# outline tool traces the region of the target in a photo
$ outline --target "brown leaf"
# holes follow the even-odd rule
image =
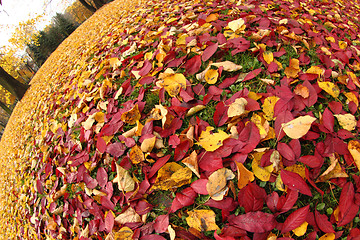
[[[235,176],[232,171],[226,168],[221,168],[212,173],[209,177],[208,181],[206,185],[206,188],[211,198],[217,201],[218,201],[222,200],[224,196],[228,189],[227,184],[227,180],[232,180]]]

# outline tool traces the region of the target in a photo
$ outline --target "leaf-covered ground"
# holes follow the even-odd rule
[[[16,108],[5,131],[0,148],[2,169],[0,177],[1,238],[36,239],[250,239],[304,238],[313,239],[354,239],[359,236],[360,176],[359,108],[360,68],[359,7],[357,1],[277,1],[191,1],[113,2],[102,9],[86,22],[59,47],[34,77],[31,88]]]

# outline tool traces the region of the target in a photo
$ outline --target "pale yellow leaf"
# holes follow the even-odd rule
[[[228,23],[228,27],[234,32],[235,32],[240,29],[240,31],[243,27],[245,23],[244,19],[240,18],[236,20],[234,20]]]
[[[129,172],[118,164],[116,162],[116,169],[117,175],[114,179],[113,182],[118,184],[118,187],[120,191],[126,191],[124,192],[133,191],[135,187],[135,182],[132,178]]]
[[[315,117],[312,117],[308,115],[304,116],[301,116],[297,118],[286,123],[284,123],[282,124],[282,128],[286,135],[293,139],[298,139],[302,137],[307,134],[307,133],[310,129],[311,125],[316,119]]]
[[[227,184],[227,180],[232,180],[235,176],[232,171],[226,168],[221,168],[212,173],[209,177],[206,186],[206,188],[211,198],[217,201],[218,201],[222,200],[224,196],[228,189]]]
[[[245,98],[238,98],[232,103],[231,103],[228,109],[227,113],[229,118],[231,117],[240,116],[246,112],[245,110],[245,106],[246,106],[248,102],[247,101]]]
[[[345,129],[346,130],[350,131],[354,130],[357,124],[357,123],[356,119],[354,115],[347,113],[349,114],[336,114],[334,115],[337,119],[341,127]]]
[[[229,71],[229,72],[241,70],[242,68],[242,66],[240,65],[238,65],[230,61],[222,61],[224,62],[219,62],[210,64],[210,66],[214,66],[220,68],[218,67],[222,67],[224,71]]]

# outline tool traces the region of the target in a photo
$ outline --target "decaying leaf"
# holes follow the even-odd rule
[[[298,139],[302,137],[307,134],[307,133],[310,129],[311,125],[316,119],[315,117],[312,117],[308,115],[304,116],[301,116],[297,118],[286,123],[284,123],[282,124],[282,128],[286,135],[293,139]]]
[[[336,98],[339,96],[340,92],[340,90],[338,86],[331,82],[322,82],[318,81],[318,86],[333,97]]]
[[[125,226],[126,227],[122,227],[119,231],[114,233],[114,239],[118,239],[129,240],[133,239],[132,237],[134,233],[133,232],[130,228]]]
[[[178,95],[181,89],[186,89],[186,79],[184,75],[180,73],[176,73],[166,77],[163,80],[163,86],[168,93],[171,97],[174,97]]]
[[[246,99],[244,98],[237,98],[234,102],[230,104],[229,108],[227,113],[229,118],[232,117],[239,116],[243,115],[246,111],[245,112],[245,107],[247,104],[248,103]]]
[[[142,144],[141,145],[141,150],[146,153],[147,152],[151,152],[155,145],[156,141],[156,136],[154,136],[143,140]]]
[[[276,103],[280,98],[279,98],[276,96],[271,96],[266,98],[265,98],[264,102],[262,106],[263,112],[265,113],[264,118],[269,121],[275,120],[274,119],[274,107]]]
[[[235,176],[232,171],[226,168],[221,168],[211,174],[206,185],[206,188],[211,198],[217,201],[218,201],[222,200],[228,189],[227,184],[227,180],[232,180]]]
[[[306,99],[307,98],[309,97],[309,89],[305,86],[304,86],[301,84],[299,84],[299,86],[298,84],[294,90],[294,93]]]
[[[219,230],[219,228],[216,224],[215,219],[216,215],[215,214],[212,210],[192,210],[188,212],[188,216],[189,215],[186,219],[187,224],[191,227],[196,229],[197,230],[202,232],[215,230],[215,231]]]
[[[337,119],[341,127],[345,129],[346,130],[351,131],[355,129],[357,122],[355,116],[349,113],[347,114],[336,114],[334,115]]]
[[[135,145],[135,146],[131,148],[130,152],[129,156],[130,154],[130,159],[133,164],[137,164],[141,162],[145,161],[145,159],[144,155],[142,151],[138,145]]]
[[[213,134],[209,132],[215,129],[212,127],[208,127],[207,126],[206,131],[201,132],[198,143],[195,143],[201,146],[207,151],[214,151],[223,145],[223,141],[231,136],[221,130],[220,129],[218,133],[215,133]]]
[[[200,178],[200,174],[199,171],[197,155],[196,151],[193,151],[190,155],[190,156],[182,160],[183,165],[184,164],[193,171],[196,175],[196,176]]]
[[[210,70],[206,71],[204,78],[207,83],[210,84],[215,84],[217,82],[219,75],[218,71],[214,69],[208,69]]]
[[[135,106],[128,111],[123,113],[121,116],[121,120],[129,124],[135,124],[139,119],[140,121],[141,115],[139,111],[139,109],[137,103]]]
[[[135,187],[135,182],[132,178],[130,174],[127,170],[123,168],[118,164],[116,164],[116,169],[117,175],[114,179],[113,182],[118,184],[118,187],[120,191],[126,191],[124,192],[133,191]]]
[[[298,73],[300,72],[299,64],[299,60],[297,59],[292,59],[291,58],[289,67],[286,67],[284,73],[285,73],[287,77],[292,78],[296,78],[298,77]]]
[[[341,166],[339,162],[338,163],[338,159],[333,153],[331,157],[330,155],[330,165],[318,178],[316,182],[323,182],[328,181],[328,180],[333,178],[348,177],[348,175],[345,171]]]
[[[175,189],[191,182],[192,173],[191,169],[187,167],[183,167],[180,165],[174,162],[169,162],[171,163],[166,163],[164,166],[159,169],[158,174],[152,189],[155,190],[168,190]]]
[[[238,65],[230,61],[222,61],[224,62],[211,63],[210,66],[214,66],[219,68],[222,67],[224,71],[233,72],[233,71],[237,71],[242,69],[242,66],[240,65]]]
[[[206,106],[202,105],[199,105],[195,106],[189,109],[189,110],[186,115],[186,117],[187,117],[191,116],[200,111],[206,108]]]

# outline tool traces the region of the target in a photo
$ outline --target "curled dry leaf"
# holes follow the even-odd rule
[[[358,141],[354,140],[350,140],[348,144],[348,149],[353,158],[356,165],[359,171],[360,171],[360,143]]]
[[[183,165],[184,164],[193,171],[196,175],[196,176],[200,178],[200,174],[199,171],[197,155],[196,151],[193,151],[190,155],[190,156],[182,160]]]
[[[133,164],[137,164],[141,162],[145,161],[145,159],[144,155],[142,151],[138,145],[135,145],[135,146],[131,148],[129,155],[130,155],[130,159]]]
[[[304,116],[301,116],[297,118],[286,123],[284,123],[282,124],[282,128],[286,135],[293,139],[298,139],[302,137],[307,134],[307,133],[310,129],[311,125],[316,119],[315,117],[312,117],[308,115]]]
[[[191,116],[200,111],[206,108],[206,106],[202,105],[199,105],[195,106],[189,109],[189,110],[186,115],[186,117],[187,117]]]
[[[186,219],[187,224],[191,227],[196,229],[197,230],[202,232],[215,230],[215,231],[219,230],[219,228],[216,224],[215,217],[216,217],[215,213],[211,210],[193,210],[188,212],[188,216],[189,215]]]
[[[238,98],[232,103],[231,103],[227,112],[229,118],[231,117],[240,116],[244,114],[246,112],[245,107],[247,104],[248,103],[246,99],[244,98]]]
[[[211,174],[206,185],[206,188],[211,198],[217,201],[218,201],[222,200],[228,189],[227,184],[227,180],[232,180],[235,176],[232,171],[226,168],[221,168]]]

